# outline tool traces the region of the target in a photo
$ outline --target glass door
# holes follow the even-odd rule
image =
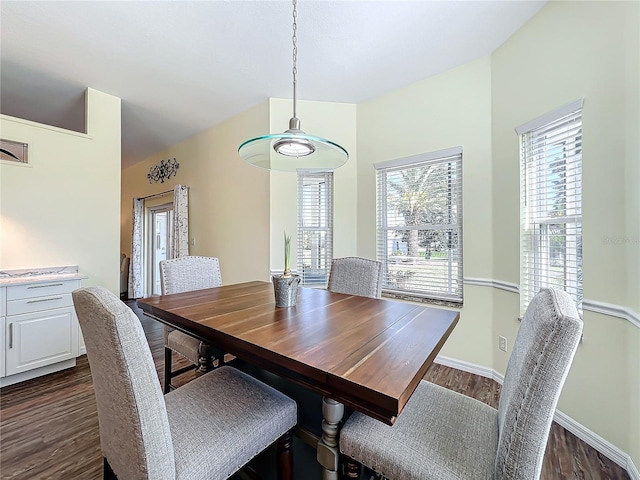
[[[171,250],[173,230],[173,203],[150,208],[150,224],[148,244],[150,264],[148,267],[150,282],[150,295],[161,295],[161,289],[159,263],[163,260],[172,258],[172,254]]]

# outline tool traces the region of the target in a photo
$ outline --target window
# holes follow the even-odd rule
[[[320,172],[298,171],[298,273],[302,278],[302,286],[326,285],[332,258],[332,172]]]
[[[390,296],[461,303],[463,299],[462,252],[462,149],[458,147],[446,150],[376,164],[377,174],[377,253],[384,266],[383,291]]]
[[[578,101],[520,127],[516,131],[520,135],[521,219],[521,266],[520,270],[521,298],[521,313],[525,311],[533,296],[543,287],[557,287],[571,294],[581,312],[583,295],[582,280],[582,123],[581,117],[582,102]]]

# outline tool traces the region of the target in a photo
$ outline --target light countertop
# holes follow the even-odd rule
[[[88,278],[87,276],[79,273],[77,266],[62,266],[60,267],[50,267],[29,269],[11,270],[4,270],[0,271],[0,286],[12,286],[16,285],[44,283],[53,281],[74,280],[80,280]]]

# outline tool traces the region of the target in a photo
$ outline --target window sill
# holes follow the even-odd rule
[[[463,302],[423,297],[406,293],[391,291],[382,291],[382,297],[392,299],[418,303],[422,303],[449,308],[461,309],[463,306]]]

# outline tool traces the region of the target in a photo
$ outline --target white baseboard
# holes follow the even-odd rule
[[[466,372],[482,376],[486,378],[490,378],[502,385],[503,383],[503,376],[494,370],[489,368],[480,366],[469,362],[459,360],[444,356],[438,355],[434,362],[442,365],[453,368]]]
[[[4,387],[45,375],[66,369],[76,367],[76,358],[71,359],[59,362],[23,372],[0,378],[0,387]]]
[[[473,364],[472,363],[447,357],[440,355],[438,355],[435,360],[435,363],[441,364],[441,365],[457,369],[466,372],[482,376],[488,378],[493,378],[494,371],[492,369]]]
[[[630,456],[628,456],[627,465],[626,469],[628,474],[630,478],[630,480],[640,480],[640,472],[634,463]]]
[[[557,409],[554,417],[554,421],[604,455],[622,467],[629,471],[629,464],[634,465],[630,456],[597,434],[588,429],[581,424]]]
[[[572,418],[557,409],[554,416],[555,421],[578,438],[626,470],[629,475],[631,480],[640,480],[640,474],[632,459],[629,455],[594,432],[590,430]],[[503,375],[490,368],[477,365],[464,361],[438,355],[435,360],[436,363],[470,373],[493,379],[502,386],[504,379]]]

